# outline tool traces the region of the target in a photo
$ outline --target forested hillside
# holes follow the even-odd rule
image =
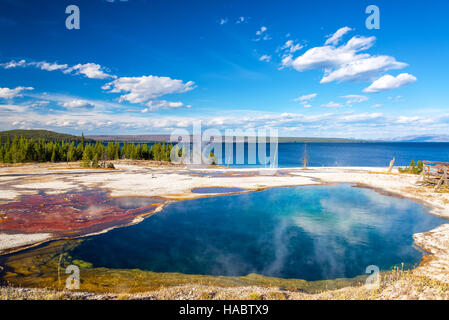
[[[5,143],[8,135],[11,140],[14,136],[23,137],[27,139],[33,139],[36,143],[39,139],[43,139],[48,142],[54,142],[58,143],[65,142],[73,142],[78,143],[81,141],[82,137],[45,130],[11,130],[7,131],[0,131],[1,144]],[[94,142],[94,140],[87,138],[83,140],[86,142]]]

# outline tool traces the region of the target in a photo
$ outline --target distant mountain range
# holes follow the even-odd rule
[[[449,135],[415,135],[411,136],[408,136],[395,138],[390,141],[397,142],[449,142]]]

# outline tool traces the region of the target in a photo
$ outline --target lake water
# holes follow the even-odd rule
[[[393,143],[383,142],[378,142],[374,143],[307,143],[308,166],[313,166],[317,167],[326,166],[370,166],[374,167],[379,166],[383,167],[388,166],[390,161],[395,157],[396,158],[395,165],[400,166],[407,166],[412,161],[424,160],[449,162],[449,143],[407,143],[397,142]],[[279,143],[277,153],[277,166],[282,168],[289,167],[302,167],[304,156],[304,143]],[[255,164],[249,163],[248,158],[248,145],[246,142],[243,147],[244,153],[242,164],[237,162],[237,148],[234,142],[232,159],[230,167],[264,167],[265,158]],[[222,143],[222,154],[221,158],[222,164],[226,165],[230,160],[229,155],[225,155],[225,147]],[[270,158],[270,146],[268,142],[266,155]],[[275,153],[273,150],[273,157]]]
[[[327,166],[362,166],[373,167],[380,166],[386,167],[393,158],[396,158],[395,165],[400,166],[408,166],[412,160],[416,161],[421,160],[449,162],[449,143],[308,143],[307,148],[308,166],[316,167]],[[302,167],[304,158],[304,143],[279,143],[277,153],[278,161],[277,163],[278,167]],[[237,164],[235,146],[232,167],[251,167],[264,166],[263,161],[258,161],[257,165],[249,164],[247,153],[248,147],[245,143],[245,151],[244,164]],[[222,159],[222,163],[227,164],[230,160],[223,154]],[[268,147],[266,156],[270,155]]]
[[[178,272],[188,274],[200,274],[240,276],[255,273],[269,276],[310,280],[331,279],[342,277],[353,277],[364,274],[368,265],[376,265],[382,270],[388,270],[402,263],[408,268],[420,263],[422,253],[412,245],[414,233],[427,231],[447,221],[427,213],[427,208],[412,201],[381,195],[370,189],[355,188],[346,184],[334,186],[311,186],[274,188],[258,192],[222,196],[177,202],[169,205],[161,211],[137,225],[113,230],[107,233],[88,238],[70,253],[73,258],[90,262],[96,267],[139,269],[157,272]]]

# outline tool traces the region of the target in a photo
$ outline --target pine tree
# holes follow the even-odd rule
[[[74,141],[72,142],[69,147],[68,150],[68,155],[67,157],[68,161],[72,162],[77,160],[77,154]]]
[[[98,156],[99,155],[95,154],[92,161],[92,168],[97,168],[99,167]]]
[[[81,166],[84,167],[91,167],[91,162],[88,152],[87,147],[84,151],[83,155],[82,160]]]

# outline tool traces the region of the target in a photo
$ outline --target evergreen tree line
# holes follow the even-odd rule
[[[60,143],[52,142],[47,142],[43,139],[35,140],[22,137],[14,136],[12,141],[8,135],[5,143],[0,145],[0,162],[5,163],[44,162],[70,162],[82,160],[82,166],[94,167],[98,167],[100,162],[108,160],[126,159],[141,160],[147,160],[170,161],[170,155],[173,145],[164,142],[153,144],[150,149],[147,144],[135,144],[125,142],[122,148],[119,142],[109,142],[106,146],[102,142],[90,143],[85,143],[83,137],[77,145],[73,142],[69,143],[65,142]]]

